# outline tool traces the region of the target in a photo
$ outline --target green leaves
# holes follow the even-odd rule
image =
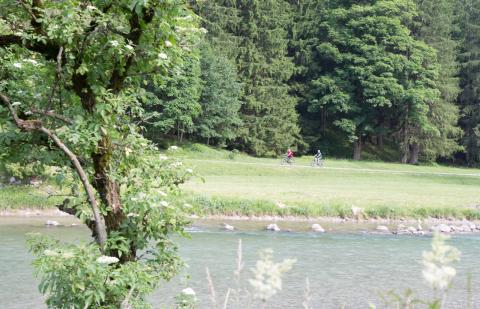
[[[14,109],[23,123],[32,125],[18,130],[8,109],[0,108],[0,157],[11,173],[24,177],[40,175],[45,170],[62,185],[71,189],[71,195],[61,208],[77,216],[97,235],[106,230],[108,238],[100,256],[100,248],[95,244],[61,244],[37,236],[29,240],[32,252],[36,255],[35,268],[42,277],[41,290],[46,296],[49,308],[118,308],[128,295],[132,297],[129,301],[133,308],[148,308],[145,297],[161,279],[169,279],[177,273],[181,265],[174,244],[168,240],[170,233],[183,234],[186,222],[183,209],[171,204],[178,185],[190,177],[192,173],[182,167],[181,163],[172,159],[155,162],[151,157],[159,151],[141,135],[141,124],[146,118],[145,103],[151,98],[141,86],[147,75],[156,86],[176,72],[181,81],[184,74],[199,73],[199,62],[192,50],[203,33],[196,25],[196,20],[181,0],[139,1],[122,0],[118,1],[42,1],[42,7],[35,7],[36,1],[24,4],[31,12],[22,7],[1,3],[0,22],[0,91],[11,99]],[[199,94],[187,83],[179,87],[176,96],[186,95],[175,105],[181,109],[192,96],[197,102]],[[181,111],[176,113],[183,122],[192,123]],[[81,185],[90,194],[88,198],[79,189]],[[102,220],[92,217],[99,212]],[[193,109],[198,111],[198,101]],[[33,20],[31,14],[38,14]]]

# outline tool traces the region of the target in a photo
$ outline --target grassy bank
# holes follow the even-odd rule
[[[480,218],[480,211],[475,208],[480,202],[480,170],[447,167],[443,166],[413,166],[398,164],[375,162],[357,162],[345,160],[326,160],[325,168],[313,168],[309,166],[311,158],[296,159],[296,164],[292,167],[281,166],[279,159],[260,159],[207,148],[198,144],[178,152],[185,162],[194,168],[205,180],[195,179],[182,186],[189,194],[183,198],[193,206],[194,211],[201,214],[269,215],[322,216],[350,216],[352,206],[363,207],[368,216],[375,217],[451,217],[476,219]]]
[[[199,215],[233,215],[260,216],[264,215],[317,217],[321,216],[350,217],[352,206],[363,208],[368,216],[385,218],[418,217],[457,218],[480,219],[480,210],[476,209],[480,202],[480,170],[431,165],[427,166],[414,166],[391,163],[326,159],[325,168],[314,168],[310,167],[311,157],[297,158],[294,166],[281,166],[279,159],[254,158],[243,154],[214,149],[201,145],[191,145],[181,148],[174,153],[203,178],[197,177],[182,186],[185,193],[177,198],[183,203],[192,204],[192,213]],[[30,186],[6,186],[0,189],[0,209],[43,208],[50,208],[59,203],[61,198],[48,198],[44,188],[34,188]]]
[[[44,187],[39,188],[27,185],[20,186],[6,186],[0,187],[0,210],[11,210],[32,208],[39,209],[47,209],[52,208],[61,203],[62,199],[61,197],[48,197]]]

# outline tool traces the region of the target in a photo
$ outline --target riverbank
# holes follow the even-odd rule
[[[201,230],[218,231],[227,231],[248,232],[266,230],[274,225],[278,228],[277,232],[313,232],[317,233],[354,232],[381,234],[395,234],[428,235],[437,230],[445,233],[480,234],[480,220],[470,220],[427,218],[421,220],[407,219],[388,219],[374,218],[357,220],[348,218],[330,217],[298,217],[288,216],[284,217],[278,216],[236,216],[214,215],[200,217],[192,214],[189,230],[193,232]],[[78,226],[81,222],[72,216],[55,209],[25,209],[21,210],[0,211],[0,224],[26,224],[57,226]]]

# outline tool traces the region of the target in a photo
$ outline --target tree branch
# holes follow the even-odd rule
[[[89,181],[86,173],[75,154],[51,131],[43,126],[42,122],[37,120],[23,120],[19,118],[13,106],[12,106],[8,97],[1,93],[0,94],[0,101],[8,108],[17,127],[24,131],[38,131],[43,133],[49,137],[65,154],[69,158],[82,182],[88,198],[93,214],[95,221],[95,231],[97,236],[96,239],[102,252],[104,251],[104,247],[107,237],[106,229],[103,217],[101,217],[99,208],[93,188]]]
[[[35,109],[31,109],[30,112],[35,114],[39,114],[51,117],[62,121],[68,124],[74,124],[74,121],[71,119],[63,115],[55,113],[53,110],[46,111]]]
[[[55,78],[55,82],[52,88],[52,89],[47,110],[51,109],[51,108],[53,101],[53,96],[54,98],[56,88],[58,87],[59,98],[60,106],[62,106],[62,88],[60,84],[60,83],[62,76],[62,64],[63,46],[61,46],[58,53],[57,58],[56,73]]]
[[[45,42],[47,43],[39,42],[23,42],[22,37],[12,34],[6,35],[0,35],[0,47],[5,47],[13,45],[23,46],[24,47],[31,51],[40,53],[40,54],[44,55],[47,60],[55,60],[58,53],[60,47],[56,44],[50,41]]]

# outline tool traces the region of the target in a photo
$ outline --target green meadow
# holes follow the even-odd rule
[[[192,213],[200,216],[211,215],[235,215],[258,216],[270,215],[312,217],[323,216],[350,217],[352,207],[361,207],[369,217],[394,218],[408,217],[413,218],[431,217],[480,219],[480,210],[476,208],[480,203],[480,170],[431,165],[425,166],[417,166],[369,161],[352,161],[326,158],[324,167],[311,167],[312,157],[295,158],[295,163],[290,166],[283,166],[279,158],[254,158],[241,153],[220,150],[197,144],[183,146],[174,154],[168,151],[166,155],[175,155],[194,170],[196,176],[182,186],[183,192],[178,198],[178,202],[192,204]],[[52,208],[61,202],[61,197],[48,197],[46,185],[36,188],[29,186],[5,186],[0,189],[0,209]]]
[[[480,213],[475,207],[480,204],[480,170],[437,166],[416,166],[388,163],[326,159],[324,167],[318,168],[311,167],[312,157],[296,158],[293,166],[282,166],[279,159],[262,159],[213,149],[198,145],[194,145],[179,151],[180,157],[200,175],[182,186],[188,194],[184,198],[190,201],[196,212],[204,214],[252,215],[346,216],[350,215],[352,206],[363,208],[371,217],[466,217],[471,219],[480,217]]]

